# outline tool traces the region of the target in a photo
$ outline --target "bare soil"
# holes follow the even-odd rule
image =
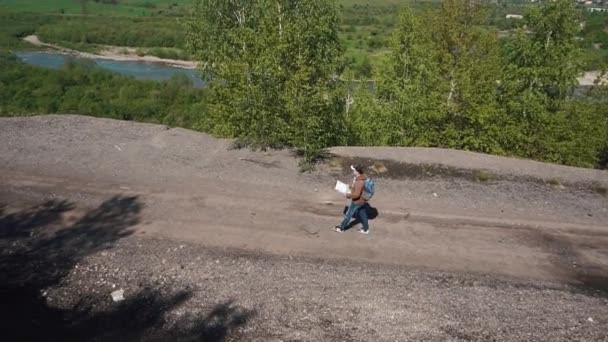
[[[591,341],[608,340],[608,223],[607,173],[455,151],[416,149],[338,148],[312,173],[299,173],[296,160],[289,151],[254,151],[230,149],[232,142],[181,129],[162,126],[67,115],[0,119],[0,298],[4,304],[0,316],[10,340],[97,340],[102,341],[131,340],[388,341],[424,340]],[[381,212],[367,237],[353,229],[339,235],[329,228],[340,221],[345,200],[332,190],[335,179],[349,181],[348,164],[363,161],[377,181],[378,192],[372,203]],[[113,303],[110,293],[123,288],[125,301]]]

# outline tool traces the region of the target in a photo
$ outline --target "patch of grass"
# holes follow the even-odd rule
[[[562,182],[558,179],[556,178],[552,178],[547,181],[547,184],[552,185],[550,186],[557,187],[562,186]]]
[[[315,171],[316,167],[316,161],[305,158],[303,158],[299,160],[298,165],[300,169],[300,172],[305,173]]]
[[[191,60],[191,55],[187,52],[183,50],[174,48],[152,48],[147,50],[146,54],[148,55],[155,56],[160,58],[180,60]]]
[[[378,174],[380,174],[384,173],[388,171],[388,169],[385,165],[385,164],[379,161],[375,161],[371,167],[369,168],[373,171]]]
[[[498,178],[494,174],[484,170],[482,170],[476,172],[475,177],[478,182],[485,183],[493,181],[494,181]]]
[[[335,157],[330,159],[329,158],[328,164],[330,168],[335,169],[341,169],[342,167],[342,162],[340,159],[340,158]]]
[[[252,146],[252,142],[246,138],[237,138],[233,140],[228,149],[231,150],[239,150],[247,148],[251,146]]]
[[[292,151],[292,155],[300,159],[298,163],[301,172],[311,172],[315,170],[317,163],[322,162],[331,158],[330,153],[325,149],[320,150],[316,151],[306,151],[302,149],[296,149]]]
[[[102,49],[96,45],[95,44],[91,44],[72,42],[60,42],[58,45],[65,48],[78,51],[92,53],[97,53],[101,51]]]

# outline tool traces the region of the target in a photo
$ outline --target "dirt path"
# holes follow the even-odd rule
[[[288,189],[273,189],[269,191],[250,183],[214,182],[199,181],[193,184],[197,190],[182,188],[163,189],[129,183],[126,187],[115,183],[69,181],[59,178],[42,177],[4,171],[1,179],[4,201],[9,203],[32,198],[43,198],[49,194],[76,201],[83,197],[88,199],[93,206],[116,194],[137,195],[145,205],[142,215],[144,224],[137,227],[138,232],[216,247],[238,249],[284,255],[354,260],[449,271],[512,276],[525,279],[562,280],[576,284],[594,283],[606,277],[608,234],[605,226],[560,223],[547,221],[503,220],[497,218],[444,214],[428,211],[407,211],[387,203],[380,205],[381,217],[373,223],[373,235],[361,236],[354,231],[339,235],[328,228],[340,220],[341,200],[326,204],[319,200],[320,195],[291,190],[288,195],[280,193]]]
[[[279,284],[267,284],[260,278],[244,277],[256,288],[269,287],[296,301],[288,306],[287,312],[305,307],[318,315],[325,295],[338,295],[336,285],[352,287],[344,293],[355,294],[358,280],[374,289],[359,289],[372,296],[358,301],[331,302],[331,310],[352,309],[359,322],[392,298],[402,298],[378,317],[390,317],[429,323],[433,312],[424,298],[440,288],[427,273],[442,272],[441,279],[471,279],[487,292],[481,298],[465,290],[470,300],[485,300],[497,294],[489,288],[524,283],[544,287],[567,286],[591,293],[608,293],[608,199],[603,195],[586,189],[566,188],[557,190],[542,184],[499,180],[486,184],[463,179],[403,179],[378,178],[379,193],[374,203],[381,211],[379,218],[372,223],[372,234],[364,236],[352,230],[340,235],[329,228],[339,221],[344,201],[330,187],[343,172],[324,165],[314,174],[299,174],[295,160],[286,152],[255,152],[228,149],[231,142],[184,130],[159,126],[73,116],[47,116],[30,118],[0,119],[0,200],[14,213],[46,200],[65,200],[76,205],[61,212],[61,223],[85,222],[91,213],[115,196],[135,198],[141,206],[126,244],[141,244],[140,238],[196,249],[228,251],[227,263],[233,262],[240,253],[265,256],[257,267],[269,271],[277,267],[284,270],[270,277]],[[270,317],[263,330],[279,323],[282,338],[304,340],[326,339],[331,340],[394,340],[405,333],[391,323],[373,320],[377,326],[371,330],[344,332],[353,327],[347,324],[334,337],[323,334],[337,331],[329,326],[308,337],[297,335],[323,323],[313,319],[310,326],[295,328],[291,333],[277,320],[281,315],[281,305],[269,304],[263,311]],[[389,275],[395,267],[417,272],[425,279],[415,285],[429,288],[417,294],[415,301],[428,318],[403,316],[403,307],[409,299],[397,293],[400,281]],[[456,319],[456,306],[441,312],[466,327],[440,323],[455,331],[435,330],[435,323],[425,326],[417,336],[415,325],[408,325],[409,336],[436,338],[456,337],[462,327],[464,336],[477,324]],[[341,280],[330,285],[325,275],[311,271],[319,262],[332,264]],[[520,339],[519,335],[500,335],[496,329],[513,328],[522,322],[520,317],[513,322],[489,324],[490,336]],[[236,261],[239,266],[225,268],[232,276],[223,279],[231,284],[243,281],[237,275],[246,265],[247,258]],[[116,259],[117,264],[129,264],[135,274],[156,274],[157,264],[145,271],[132,261]],[[514,305],[516,292],[494,296],[493,305]],[[592,302],[588,307],[596,317],[603,309],[601,302]],[[606,336],[607,329],[595,327],[591,339]],[[497,316],[515,317],[515,309],[502,307],[505,311]],[[271,300],[271,293],[267,293],[249,303]],[[564,305],[569,306],[577,300],[564,293]],[[303,316],[293,314],[286,325],[301,320]],[[484,339],[483,330],[474,332],[472,339]],[[362,278],[350,278],[349,272],[361,272]],[[483,277],[491,277],[493,283],[503,285],[486,285]],[[254,291],[243,284],[235,287],[245,292]],[[294,290],[305,283],[313,290]],[[116,253],[132,253],[123,245]],[[347,269],[358,264],[367,271]],[[387,326],[386,334],[378,332],[378,326]],[[372,275],[374,268],[385,285]],[[295,304],[310,295],[310,302]],[[144,253],[161,253],[150,247]],[[459,292],[459,284],[447,285]],[[204,277],[204,270],[191,277]],[[176,268],[185,259],[174,260]],[[144,257],[132,251],[134,259]],[[328,314],[333,323],[337,315]],[[289,264],[292,259],[305,261]]]
[[[105,46],[103,50],[96,54],[78,51],[66,48],[56,45],[42,42],[37,35],[30,35],[23,38],[23,40],[36,46],[50,48],[64,54],[75,55],[83,58],[96,59],[104,59],[118,61],[132,61],[163,64],[186,69],[196,69],[196,62],[161,58],[154,56],[137,56],[135,48],[109,46]],[[124,50],[128,52],[127,54],[119,53]]]
[[[146,225],[137,226],[143,232],[220,247],[229,247],[278,254],[350,259],[461,272],[488,273],[526,278],[584,282],[583,276],[604,277],[608,259],[608,202],[602,194],[580,191],[551,191],[534,185],[504,183],[485,185],[468,182],[448,183],[438,180],[411,182],[378,178],[381,194],[373,201],[382,213],[373,224],[373,235],[362,236],[353,231],[339,235],[329,228],[339,221],[344,200],[331,189],[335,177],[324,172],[310,175],[298,174],[295,160],[284,152],[261,153],[228,150],[229,142],[183,130],[155,126],[79,117],[41,117],[24,119],[4,119],[2,126],[3,147],[1,165],[5,165],[0,180],[6,196],[11,199],[18,194],[43,197],[50,192],[75,201],[84,196],[97,204],[110,195],[126,193],[140,196],[146,204],[143,214]],[[563,245],[569,246],[567,250],[555,252]],[[563,263],[565,253],[569,263]]]

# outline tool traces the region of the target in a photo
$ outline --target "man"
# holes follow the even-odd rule
[[[345,215],[343,222],[339,225],[334,226],[334,230],[338,232],[343,232],[350,222],[357,211],[359,211],[358,215],[362,224],[362,228],[358,231],[363,234],[369,234],[369,227],[367,213],[364,207],[368,201],[363,198],[364,185],[367,178],[364,172],[364,168],[360,165],[356,165],[351,167],[355,178],[351,188],[351,192],[346,194],[346,198],[351,199],[351,203]]]

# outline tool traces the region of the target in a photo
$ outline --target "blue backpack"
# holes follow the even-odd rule
[[[364,200],[368,201],[374,196],[375,190],[375,185],[374,181],[370,178],[367,178],[364,183],[363,191],[361,196]]]

